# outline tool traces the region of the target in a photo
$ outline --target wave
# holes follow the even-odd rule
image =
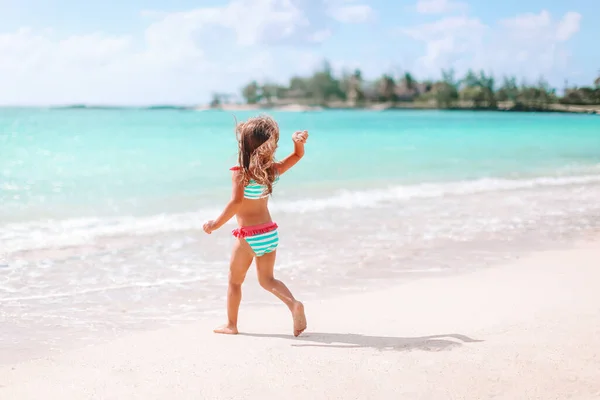
[[[463,181],[443,183],[426,183],[404,186],[399,186],[382,189],[363,191],[343,191],[337,195],[320,199],[306,199],[287,202],[280,204],[274,204],[273,209],[288,212],[310,212],[319,211],[331,208],[343,208],[347,209],[363,207],[375,207],[385,203],[422,198],[430,198],[465,195],[489,192],[519,190],[540,187],[550,187],[600,183],[600,175],[589,175],[585,176],[555,177],[543,177],[532,179],[513,180],[507,179],[495,179],[489,178],[470,181]]]
[[[197,278],[181,279],[164,279],[153,281],[144,281],[128,283],[129,284],[115,285],[95,288],[76,290],[68,292],[51,293],[36,295],[31,295],[1,298],[0,302],[9,302],[26,301],[52,299],[64,298],[80,296],[99,293],[105,293],[110,291],[125,290],[136,288],[150,288],[164,286],[180,285],[184,284],[201,282],[207,279],[204,277],[195,277]]]
[[[61,248],[94,244],[98,239],[122,236],[145,236],[173,232],[202,230],[202,225],[207,219],[215,217],[221,211],[218,207],[191,212],[174,214],[163,214],[147,217],[91,218],[84,218],[61,220],[48,220],[32,222],[8,224],[0,227],[0,241],[2,245],[0,256],[22,251]],[[306,213],[340,209],[370,208],[392,203],[427,198],[442,198],[448,196],[460,196],[490,192],[498,192],[547,187],[557,187],[600,183],[600,175],[562,177],[543,177],[531,179],[494,179],[490,178],[477,180],[439,183],[426,183],[391,187],[382,189],[359,191],[342,191],[333,196],[320,198],[307,198],[291,201],[273,201],[272,210],[276,212],[289,213]],[[233,220],[228,223],[233,224]]]

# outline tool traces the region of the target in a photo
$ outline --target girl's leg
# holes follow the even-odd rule
[[[284,283],[274,278],[274,266],[276,258],[276,250],[256,258],[258,278],[260,285],[266,290],[272,293],[285,303],[292,313],[294,324],[294,336],[300,335],[306,328],[306,319],[304,311],[304,307],[302,303],[296,300]]]
[[[230,264],[229,279],[227,297],[227,310],[228,320],[227,324],[214,330],[215,333],[230,334],[238,334],[237,326],[238,318],[238,313],[242,295],[241,288],[243,282],[254,257],[253,253],[246,242],[239,239],[236,239],[231,257]]]

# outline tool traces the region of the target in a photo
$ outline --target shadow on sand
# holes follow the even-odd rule
[[[406,351],[414,350],[431,351],[436,351],[449,350],[453,348],[462,346],[465,343],[469,343],[484,342],[481,340],[476,340],[461,334],[449,334],[415,337],[395,337],[375,336],[347,333],[325,333],[310,332],[302,334],[299,338],[292,335],[272,334],[244,333],[240,333],[240,335],[259,338],[273,338],[293,340],[295,342],[306,342],[301,344],[292,344],[292,346],[299,347],[353,348],[371,348],[383,351],[385,350]]]

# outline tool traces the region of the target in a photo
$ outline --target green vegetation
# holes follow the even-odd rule
[[[471,70],[461,79],[457,79],[453,70],[441,70],[441,80],[419,82],[408,72],[396,77],[386,73],[373,82],[365,80],[360,70],[342,73],[341,76],[335,76],[329,63],[325,62],[321,68],[308,77],[293,76],[288,85],[280,85],[268,82],[262,84],[254,80],[243,88],[241,93],[247,104],[274,106],[283,106],[292,104],[338,108],[370,107],[375,108],[439,108],[523,110],[575,110],[579,106],[600,106],[600,76],[594,81],[595,87],[565,87],[562,98],[542,77],[535,83],[517,83],[517,77],[503,77],[499,84],[493,75],[488,75],[483,71],[476,72]],[[216,99],[212,105],[221,104]]]

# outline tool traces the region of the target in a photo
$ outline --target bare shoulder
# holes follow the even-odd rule
[[[241,184],[242,180],[242,168],[238,166],[235,166],[229,169],[232,173],[232,182],[234,183]]]

